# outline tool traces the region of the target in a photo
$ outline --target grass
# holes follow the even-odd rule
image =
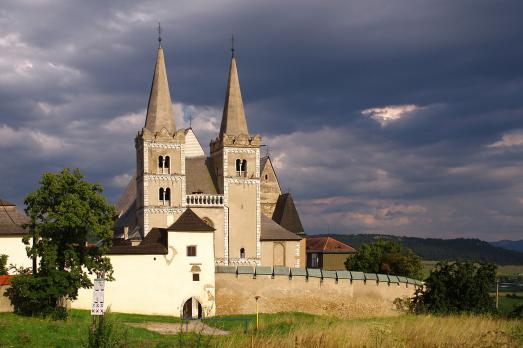
[[[248,331],[245,335],[243,323],[239,321],[209,321],[208,324],[232,332],[228,337],[212,337],[201,340],[204,345],[193,346],[228,347],[369,347],[442,347],[449,346],[472,347],[514,347],[523,345],[523,325],[521,321],[482,316],[450,316],[444,317],[403,315],[399,317],[344,320],[300,313],[260,314],[260,330],[255,332],[255,315],[235,316],[251,320]],[[72,310],[70,319],[65,322],[54,322],[44,319],[23,317],[8,313],[0,313],[0,347],[81,347],[85,342],[91,318],[88,311]],[[178,336],[163,335],[140,328],[127,327],[128,347],[179,347],[180,343],[187,342],[187,338],[182,342]],[[153,321],[180,323],[179,319],[170,317],[121,314],[114,313],[114,318],[121,322],[135,323]],[[190,334],[193,343],[197,340],[196,334]]]
[[[515,276],[523,274],[523,265],[498,265],[497,274],[499,276]],[[430,272],[435,266],[438,261],[433,261],[425,260],[422,261],[423,267],[423,277],[426,278],[430,273]]]

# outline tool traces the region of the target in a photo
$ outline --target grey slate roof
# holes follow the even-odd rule
[[[261,214],[261,233],[260,240],[264,241],[287,240],[300,240],[303,238],[291,232],[279,225],[275,222],[267,217],[263,214]]]
[[[300,218],[290,193],[286,193],[279,196],[273,214],[272,219],[280,225],[290,231],[297,234],[304,234],[304,229],[301,222]]]
[[[30,222],[26,215],[18,211],[15,204],[3,199],[0,199],[0,235],[23,235],[29,233],[21,226],[24,224]]]
[[[197,215],[189,208],[178,218],[178,220],[167,229],[173,231],[188,232],[212,232],[216,230],[207,224]]]
[[[150,255],[164,255],[168,253],[167,246],[167,229],[153,228],[145,237],[140,244],[136,246],[132,246],[130,240],[113,240],[113,245],[108,252],[108,254],[117,255],[137,254]]]
[[[195,157],[191,158],[186,158],[185,162],[186,178],[186,193],[189,194],[197,193],[218,194],[217,181],[213,167],[211,158],[199,157]]]

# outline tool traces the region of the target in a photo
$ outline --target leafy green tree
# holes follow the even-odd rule
[[[40,187],[25,198],[26,212],[30,220],[28,226],[35,238],[35,243],[27,247],[28,256],[37,258],[40,263],[36,273],[31,276],[21,275],[14,278],[9,295],[17,313],[32,315],[37,314],[44,315],[53,314],[56,309],[60,311],[64,300],[76,300],[79,288],[87,288],[93,286],[88,276],[94,273],[102,276],[108,280],[112,280],[112,268],[109,258],[104,256],[111,244],[113,218],[115,214],[114,206],[108,204],[101,194],[103,190],[101,185],[87,182],[79,170],[64,169],[57,173],[44,173],[39,183]],[[94,237],[99,241],[96,247],[88,245],[88,240]],[[28,245],[32,236],[24,237],[24,243]]]
[[[412,308],[414,312],[419,313],[450,314],[448,313],[487,313],[495,311],[495,300],[489,293],[496,280],[496,271],[497,267],[495,264],[487,263],[457,262],[451,263],[443,261],[438,263],[426,280],[423,288],[418,289],[412,301]]]
[[[7,262],[8,256],[4,254],[0,254],[0,275],[6,275],[8,274],[7,269]]]
[[[414,254],[412,250],[404,248],[401,243],[393,240],[380,239],[370,244],[363,244],[356,253],[345,261],[345,265],[348,270],[360,271],[370,273],[380,273],[397,275],[420,279],[422,272],[422,259],[418,256]]]

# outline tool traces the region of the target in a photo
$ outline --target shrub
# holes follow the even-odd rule
[[[439,314],[460,313],[492,313],[496,311],[495,306],[495,300],[490,295],[490,290],[496,280],[496,273],[497,265],[486,263],[459,262],[451,263],[444,261],[438,263],[425,282],[425,286],[417,290],[412,302],[412,310],[417,313],[423,313],[425,312]]]

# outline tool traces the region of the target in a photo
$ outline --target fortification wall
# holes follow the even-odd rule
[[[412,297],[417,286],[421,286],[420,282],[408,278],[346,271],[323,271],[316,269],[290,269],[283,267],[276,267],[272,269],[268,267],[229,267],[219,266],[216,270],[216,315],[243,314],[251,314],[255,312],[255,296],[260,296],[258,301],[260,313],[268,313],[297,311],[314,314],[335,316],[347,318],[356,318],[376,316],[393,316],[399,314],[392,302],[397,298]]]

